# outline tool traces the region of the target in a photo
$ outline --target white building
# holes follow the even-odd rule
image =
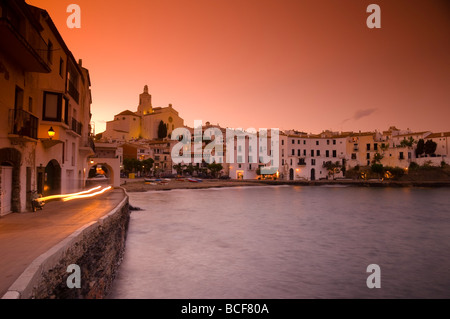
[[[286,180],[311,180],[324,179],[329,177],[328,170],[322,166],[327,162],[338,162],[344,167],[346,167],[346,136],[342,136],[335,132],[326,131],[318,135],[300,134],[292,134],[286,135],[280,140],[281,147],[280,154],[282,170],[281,169],[282,178]],[[342,172],[334,175],[335,178],[342,176]]]

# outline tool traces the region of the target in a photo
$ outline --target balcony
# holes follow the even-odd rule
[[[300,166],[306,166],[306,163],[304,158],[300,158],[302,159],[299,159],[297,165]]]
[[[10,109],[8,118],[9,124],[9,130],[10,138],[18,138],[24,141],[38,141],[38,118],[27,112],[23,110],[19,109]]]
[[[82,124],[76,120],[77,119],[72,118],[71,125],[69,128],[69,134],[71,131],[72,135],[78,136],[81,136],[82,134]]]
[[[14,9],[9,6],[23,6],[18,2],[1,2],[2,15],[0,17],[0,49],[20,66],[25,72],[32,72],[49,73],[51,70],[47,60],[48,46],[41,36],[39,32],[24,15],[18,7]],[[24,11],[28,8],[22,8]]]
[[[78,103],[79,103],[79,93],[77,89],[75,84],[70,81],[68,83],[68,92],[71,97]]]

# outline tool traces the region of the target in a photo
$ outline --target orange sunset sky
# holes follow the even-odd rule
[[[81,59],[90,72],[93,98],[92,111],[97,133],[104,131],[106,121],[112,120],[114,115],[126,109],[136,111],[139,95],[147,83],[154,106],[173,105],[188,126],[193,126],[195,119],[225,127],[294,129],[315,133],[328,129],[337,131],[387,129],[390,125],[415,130],[450,131],[450,3],[445,0],[369,0],[130,0],[126,1],[72,0],[26,0],[31,4],[47,10],[76,59]],[[366,6],[376,2],[381,8],[381,29],[368,29]],[[73,2],[81,7],[81,29],[68,29],[66,7]]]

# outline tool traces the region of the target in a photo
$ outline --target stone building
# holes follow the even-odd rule
[[[161,121],[166,125],[167,131],[167,137],[169,137],[174,129],[184,126],[184,121],[179,115],[177,111],[173,108],[171,103],[168,107],[153,107],[152,102],[152,98],[148,91],[148,86],[146,85],[143,92],[139,97],[139,104],[136,112],[126,110],[114,116],[114,120],[106,122],[106,130],[102,133],[102,137],[109,141],[122,141],[122,142],[141,139],[151,140],[158,139],[158,128]]]
[[[29,208],[32,190],[45,195],[71,192],[84,186],[89,168],[88,157],[94,154],[90,131],[90,114],[91,96],[89,71],[82,66],[81,60],[77,62],[65,43],[49,15],[45,10],[27,4],[22,0],[6,0],[0,2],[0,113],[0,142],[1,216],[11,212],[23,212]]]

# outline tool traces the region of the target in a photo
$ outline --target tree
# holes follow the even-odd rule
[[[384,168],[382,164],[374,163],[373,163],[371,167],[371,171],[376,174],[378,174],[379,179],[381,179],[381,177],[384,173]]]
[[[161,120],[158,127],[158,137],[159,139],[163,139],[167,137],[167,127],[165,123]]]
[[[333,180],[336,173],[337,174],[341,172],[342,166],[340,162],[338,161],[334,162],[330,161],[323,163],[323,167],[327,169],[328,170],[328,174],[329,176],[333,176]]]
[[[141,171],[142,165],[140,161],[138,159],[134,158],[124,158],[123,160],[124,170],[127,172],[134,172]]]
[[[207,167],[210,171],[212,176],[215,177],[217,176],[215,175],[223,169],[223,166],[221,164],[217,163],[210,163],[212,164],[208,164]]]
[[[416,149],[416,157],[418,157],[423,154],[424,154],[424,149],[425,143],[423,139],[420,139],[417,144]]]
[[[424,150],[425,154],[430,155],[434,154],[435,152],[437,147],[437,143],[431,140],[427,140],[427,141],[424,146]]]
[[[143,167],[144,173],[149,173],[151,169],[153,166],[154,160],[152,158],[148,158],[150,159],[143,160],[141,163]]]
[[[193,163],[189,163],[189,165],[185,166],[184,171],[185,172],[192,176],[193,173],[195,169],[193,165],[191,164]]]
[[[372,162],[372,164],[376,164],[376,163],[380,164],[382,159],[384,158],[384,156],[377,152],[376,154],[375,152]]]
[[[413,137],[409,137],[408,139],[405,138],[401,141],[400,146],[403,147],[412,147],[415,142],[415,141]]]
[[[178,175],[182,175],[183,170],[185,167],[185,165],[184,165],[180,163],[181,164],[177,164],[173,165],[173,169],[175,169],[176,170]]]

